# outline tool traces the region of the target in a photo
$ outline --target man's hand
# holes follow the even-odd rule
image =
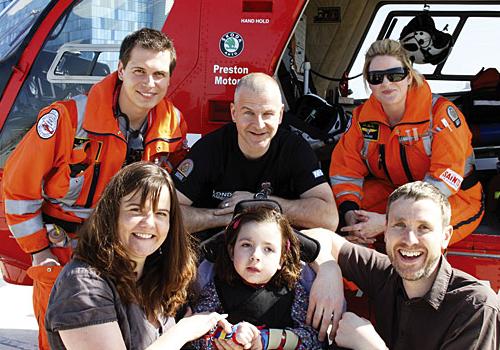
[[[388,349],[386,345],[373,326],[371,322],[351,312],[345,312],[340,320],[338,329],[336,334],[335,341],[338,346],[356,350]]]
[[[60,264],[57,257],[51,253],[50,247],[36,253],[32,254],[32,266],[53,266],[60,265]]]
[[[331,337],[335,334],[340,319],[344,310],[344,294],[341,271],[337,263],[333,260],[320,264],[318,269],[316,278],[313,283],[310,293],[309,300],[309,305],[307,313],[306,323],[319,330],[319,340],[324,341],[326,337],[329,325],[332,324]]]
[[[347,239],[352,242],[357,243],[372,243],[375,241],[375,237],[384,232],[386,227],[386,215],[362,210],[350,210],[345,215],[345,220],[347,225],[340,230],[348,233]]]
[[[235,191],[232,196],[224,200],[220,203],[219,208],[214,213],[214,215],[221,215],[232,214],[237,203],[244,200],[249,200],[254,198],[254,194],[250,192],[244,191]]]

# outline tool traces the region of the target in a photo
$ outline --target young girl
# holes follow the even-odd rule
[[[198,299],[193,306],[193,312],[213,311],[228,313],[228,321],[234,325],[232,333],[211,332],[204,340],[198,340],[192,344],[198,349],[215,349],[214,344],[223,349],[238,345],[253,349],[318,349],[322,347],[316,331],[305,323],[308,301],[308,294],[298,281],[301,273],[298,240],[286,218],[277,211],[267,208],[251,208],[235,216],[225,230],[225,246],[217,257],[214,278],[202,288]]]

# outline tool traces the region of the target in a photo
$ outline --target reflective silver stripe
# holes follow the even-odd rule
[[[430,157],[432,154],[432,132],[431,132],[427,135],[422,137],[422,140],[424,148],[426,155]]]
[[[467,159],[466,159],[464,167],[464,177],[468,176],[473,170],[475,163],[475,156],[473,152],[472,153]]]
[[[432,94],[432,107],[434,107],[436,103],[441,96],[442,95],[436,94]]]
[[[427,135],[422,138],[423,142],[423,144],[426,155],[430,157],[432,154],[433,129],[433,121],[434,117],[433,110],[435,106],[435,105],[440,97],[440,95],[434,94],[432,94],[432,100],[430,114],[430,120],[429,124],[428,135]]]
[[[79,197],[82,191],[83,186],[85,181],[84,176],[79,176],[74,178],[70,178],[69,183],[69,188],[64,198],[58,200],[61,202],[69,206],[73,206],[76,201]]]
[[[435,186],[436,187],[442,192],[444,196],[448,197],[453,194],[452,192],[445,183],[440,180],[434,178],[428,174],[424,177],[423,181]]]
[[[351,191],[344,191],[335,195],[336,199],[337,198],[347,195],[354,195],[358,197],[359,199],[363,199],[361,198],[361,194],[359,192]]]
[[[85,113],[87,101],[87,96],[85,95],[78,95],[72,98],[75,101],[77,110],[77,124],[76,129],[75,138],[87,138],[88,136],[87,132],[82,128]]]
[[[76,206],[71,206],[67,205],[59,200],[61,199],[45,198],[53,204],[58,206],[64,211],[69,213],[73,213],[76,216],[83,219],[87,219],[91,213],[93,209],[92,208],[88,208]]]
[[[367,159],[365,159],[365,162],[368,170],[370,174],[374,174],[374,173],[371,168],[369,162],[369,160]]]
[[[26,221],[13,225],[9,225],[10,230],[16,239],[22,238],[28,236],[37,232],[43,229],[44,227],[41,214]]]
[[[5,201],[5,208],[6,214],[17,215],[31,214],[35,212],[40,209],[43,201],[42,199],[30,200],[13,200],[9,199]]]
[[[364,159],[365,158],[367,157],[368,149],[370,141],[369,141],[365,139],[363,139],[364,143],[363,142],[363,147],[361,151],[361,155]]]
[[[330,177],[330,180],[332,184],[332,186],[335,185],[347,183],[351,183],[359,187],[363,186],[364,179],[362,178],[357,178],[345,176],[336,175]]]
[[[181,113],[179,109],[177,109],[174,105],[174,112],[178,123],[180,126],[181,120]]]

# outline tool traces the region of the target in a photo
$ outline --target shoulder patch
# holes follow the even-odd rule
[[[455,108],[451,105],[450,104],[447,108],[447,114],[450,119],[457,128],[461,126],[461,121],[459,117],[458,113]]]
[[[40,118],[37,123],[37,132],[39,136],[43,139],[48,139],[54,135],[56,131],[59,115],[58,111],[55,109],[53,109],[47,113]]]
[[[359,123],[363,137],[366,140],[374,141],[378,141],[379,137],[379,132],[380,126],[378,123],[374,122],[361,122],[363,123]]]
[[[180,181],[185,181],[185,180],[190,174],[194,168],[194,164],[193,160],[189,159],[184,159],[179,165],[176,170],[174,174]]]
[[[463,180],[463,177],[451,169],[448,168],[438,177],[457,192],[460,188],[461,184]]]

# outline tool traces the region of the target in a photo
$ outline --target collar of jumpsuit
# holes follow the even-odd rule
[[[139,129],[135,130],[130,127],[130,123],[129,119],[127,115],[121,111],[118,101],[118,96],[122,85],[118,83],[115,90],[114,97],[114,107],[115,115],[118,120],[119,125],[120,129],[125,137],[127,141],[127,153],[125,162],[127,165],[141,160],[144,150],[144,136],[147,130],[148,122],[151,112],[150,112],[141,125]]]

